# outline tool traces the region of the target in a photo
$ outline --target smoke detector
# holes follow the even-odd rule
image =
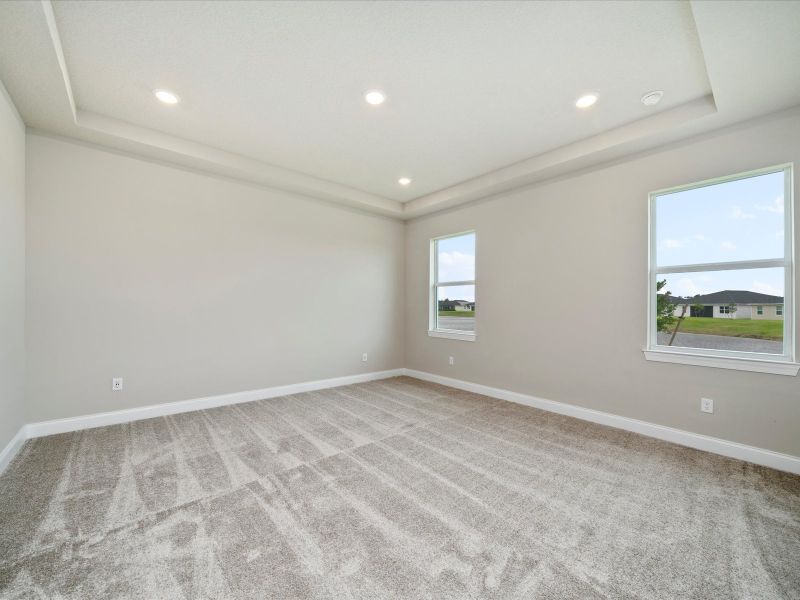
[[[656,90],[648,92],[641,97],[641,102],[646,106],[653,106],[659,103],[663,96],[664,92],[660,90]]]

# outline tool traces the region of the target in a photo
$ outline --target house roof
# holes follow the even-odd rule
[[[710,305],[717,304],[754,304],[758,305],[769,304],[782,304],[785,299],[781,296],[772,295],[743,290],[725,290],[717,292],[693,297],[682,298],[680,297],[670,297],[671,301],[676,304],[686,303]]]

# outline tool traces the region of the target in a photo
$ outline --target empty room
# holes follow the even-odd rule
[[[438,1],[9,0],[0,2],[0,600],[477,599],[800,600],[800,387],[797,322],[800,137],[800,1]]]

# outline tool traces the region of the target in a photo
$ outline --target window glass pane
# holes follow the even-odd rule
[[[442,239],[437,241],[438,282],[471,281],[475,279],[475,233]]]
[[[475,285],[468,286],[442,286],[437,289],[437,329],[467,332],[475,332]]]
[[[784,299],[784,270],[780,268],[658,274],[657,281],[667,281],[658,292],[657,345],[776,354],[783,354],[784,321],[780,308]],[[685,314],[683,321],[678,318]],[[759,314],[759,306],[764,314]]]
[[[664,266],[779,258],[784,257],[784,173],[784,171],[658,196],[656,200],[656,265]]]

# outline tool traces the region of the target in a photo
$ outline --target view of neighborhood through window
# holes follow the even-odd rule
[[[651,280],[656,289],[654,322],[655,338],[653,345],[743,353],[762,353],[789,356],[784,345],[785,327],[783,307],[787,282],[791,281],[791,256],[786,261],[786,236],[792,232],[785,223],[787,184],[790,179],[789,168],[780,167],[771,171],[652,195],[651,217],[654,221],[652,263],[655,281]]]
[[[475,232],[434,239],[432,250],[434,254],[433,292],[432,298],[435,303],[433,310],[433,329],[440,331],[459,332],[470,334],[475,332],[476,297],[475,292]]]

